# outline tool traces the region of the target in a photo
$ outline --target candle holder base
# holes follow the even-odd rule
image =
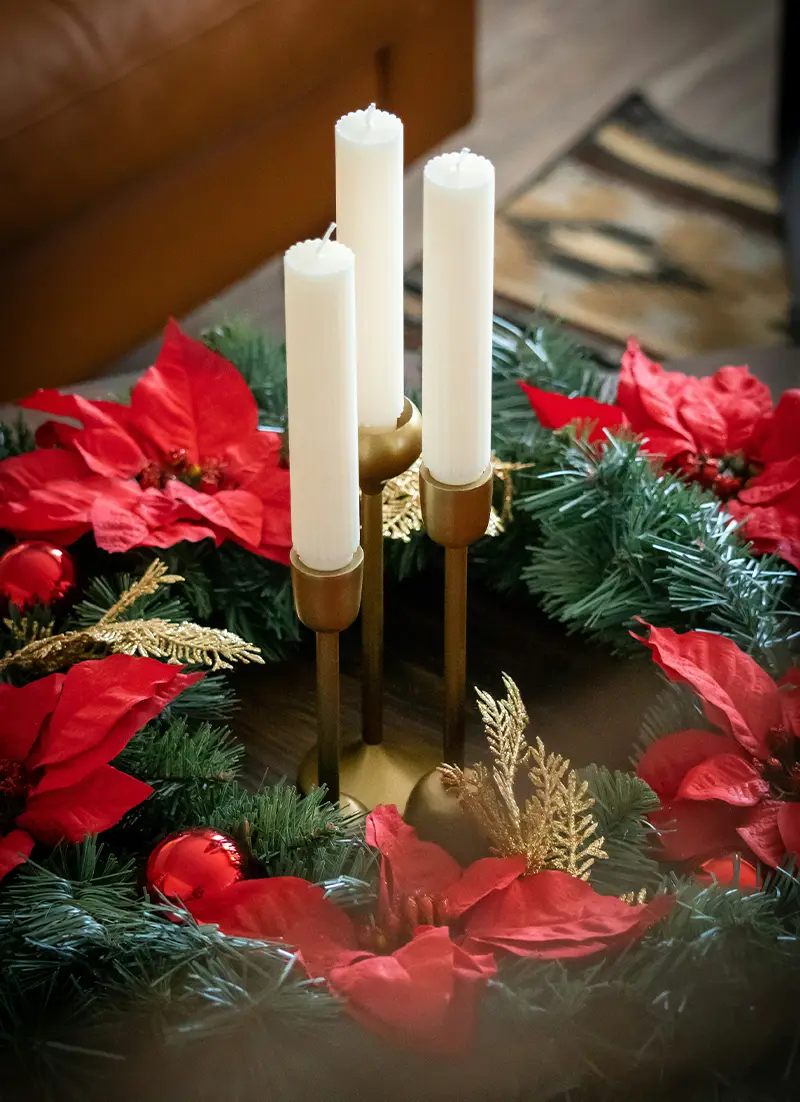
[[[386,740],[379,744],[352,743],[342,748],[340,754],[340,781],[343,790],[370,811],[380,804],[395,804],[402,814],[410,794],[421,777],[435,768],[440,760],[440,753],[430,743],[404,738],[402,742]],[[317,784],[317,755],[315,750],[306,755],[298,770],[298,786],[305,795]]]

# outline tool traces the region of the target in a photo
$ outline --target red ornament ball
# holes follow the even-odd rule
[[[157,845],[150,855],[146,869],[146,886],[155,894],[160,894],[170,899],[186,902],[224,889],[244,878],[243,868],[244,859],[235,841],[227,835],[210,828],[197,828],[170,835]]]
[[[22,611],[28,609],[37,601],[46,606],[65,596],[74,585],[74,567],[72,558],[67,551],[45,541],[31,540],[18,543],[7,550],[0,558],[0,594]]]
[[[702,863],[696,874],[696,879],[705,886],[711,886],[714,882],[723,887],[735,887],[744,892],[761,890],[762,881],[755,866],[737,853],[733,853],[710,859]]]

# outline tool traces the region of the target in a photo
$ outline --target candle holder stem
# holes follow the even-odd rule
[[[305,565],[293,549],[290,556],[293,590],[297,614],[302,623],[316,633],[316,711],[318,738],[315,759],[315,783],[325,784],[331,802],[353,804],[353,799],[340,793],[340,708],[339,633],[351,625],[357,617],[361,600],[363,565],[363,552],[359,546],[350,563],[339,571],[317,571]]]
[[[361,500],[362,516],[362,545],[364,552],[364,570],[362,612],[362,727],[363,741],[369,745],[379,745],[383,738],[384,595],[383,590],[384,557],[383,548],[383,494],[382,487],[376,492],[363,492]]]
[[[429,537],[445,549],[444,672],[445,698],[443,733],[443,757],[446,762],[463,766],[465,729],[467,575],[468,547],[484,535],[488,526],[492,499],[493,473],[491,464],[475,482],[460,486],[444,484],[435,479],[423,464],[420,471],[420,492],[423,517]]]
[[[326,787],[329,799],[336,804],[340,800],[339,768],[340,714],[339,633],[317,632],[316,637],[316,704],[318,737],[317,750],[318,776],[320,784]]]
[[[443,760],[463,768],[464,762],[466,664],[467,592],[467,572],[468,550],[466,546],[445,549],[444,664],[445,704],[444,715]]]

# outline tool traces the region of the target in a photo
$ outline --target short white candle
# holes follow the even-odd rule
[[[376,109],[374,104],[367,109],[355,111],[340,118],[335,127],[336,165],[336,211],[338,240],[352,249],[356,258],[356,310],[358,405],[359,426],[368,430],[383,431],[394,427],[404,405],[403,220],[403,124],[394,114]]]
[[[490,462],[495,172],[492,163],[466,149],[460,153],[447,153],[429,161],[424,171],[423,242],[422,383],[423,419],[422,458],[433,477],[444,484],[463,485],[478,479]]]
[[[351,560],[359,545],[359,498],[356,396],[354,255],[349,248],[326,238],[296,243],[284,256],[286,341],[288,384],[291,514],[294,550],[305,565],[313,569],[327,571],[344,568]]]

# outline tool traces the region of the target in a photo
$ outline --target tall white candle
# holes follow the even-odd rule
[[[463,485],[478,479],[490,462],[494,228],[494,167],[489,160],[465,150],[460,153],[448,153],[430,160],[424,169],[423,246],[422,383],[423,417],[422,458],[434,478],[448,485]]]
[[[351,248],[356,256],[356,304],[358,415],[360,427],[379,431],[394,427],[404,405],[403,229],[403,125],[396,116],[373,106],[341,117],[335,127],[337,239]]]
[[[354,256],[349,247],[326,239],[308,240],[291,247],[284,256],[286,341],[288,381],[291,511],[294,550],[305,565],[316,570],[339,570],[348,564],[359,546],[359,498],[356,393]]]

